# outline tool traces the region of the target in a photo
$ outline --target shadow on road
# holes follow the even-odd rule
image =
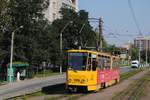
[[[42,88],[42,93],[47,94],[66,94],[67,93],[65,89],[65,83],[61,83],[63,84],[59,84],[51,86],[47,86]]]
[[[92,92],[83,91],[85,90],[80,90],[77,92],[67,92],[66,88],[64,87],[66,87],[65,84],[66,83],[61,83],[63,84],[59,84],[51,86],[47,86],[42,88],[42,93],[49,95],[52,94],[88,94]]]

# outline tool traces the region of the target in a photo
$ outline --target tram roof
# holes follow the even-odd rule
[[[88,53],[97,54],[105,56],[109,56],[110,58],[111,54],[102,52],[95,51],[89,50],[84,50],[72,49],[74,50],[69,50],[66,52],[81,52]]]

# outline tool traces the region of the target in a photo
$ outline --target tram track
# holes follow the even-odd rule
[[[150,71],[149,71],[147,72],[146,73],[143,77],[139,78],[141,79],[133,80],[135,81],[126,88],[126,89],[120,92],[115,96],[111,99],[114,100],[140,100],[141,97],[145,94],[144,91],[146,86],[147,86],[149,79]]]

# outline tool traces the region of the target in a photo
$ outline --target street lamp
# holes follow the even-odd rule
[[[63,28],[60,32],[60,48],[61,60],[60,70],[60,74],[62,74],[62,34],[63,32],[67,27],[70,23],[73,23],[73,21],[69,21]]]
[[[13,55],[13,48],[14,40],[14,36],[15,32],[24,27],[22,26],[21,26],[17,28],[12,32],[11,45],[11,49],[10,62],[10,69],[9,73],[10,71],[9,75],[10,73],[9,82],[12,82],[12,80],[11,80],[13,72],[12,67]]]

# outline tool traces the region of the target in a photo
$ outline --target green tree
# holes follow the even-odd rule
[[[110,45],[105,42],[103,43],[105,43],[104,46],[105,46],[104,51],[112,54],[120,54],[121,53],[119,49],[119,48],[114,45]]]
[[[9,45],[10,39],[8,36],[8,33],[10,36],[9,32],[8,32],[11,25],[10,26],[11,20],[11,19],[7,12],[8,12],[8,5],[9,1],[7,0],[0,0],[0,61],[3,61],[3,58],[7,58],[8,56],[8,52],[9,54],[8,49],[4,48],[7,47]]]
[[[66,8],[62,8],[60,12],[62,16],[61,19],[58,19],[56,20],[52,23],[53,35],[54,36],[53,41],[56,41],[50,44],[52,45],[50,46],[54,47],[53,53],[54,55],[52,59],[54,59],[51,61],[55,61],[52,63],[59,64],[59,62],[55,62],[61,60],[59,59],[60,49],[59,44],[60,46],[60,33],[63,29],[63,49],[64,51],[68,49],[78,49],[79,47],[80,46],[85,49],[88,46],[96,46],[96,34],[93,30],[91,26],[89,21],[88,20],[88,12],[87,12],[83,10],[78,11],[80,12],[75,12],[74,10]],[[64,29],[65,25],[67,27]]]
[[[137,60],[139,55],[138,52],[139,54],[139,49],[134,47],[132,48],[131,49],[131,59],[133,60]]]
[[[23,29],[20,29],[15,32],[14,43],[14,60],[17,60],[26,61],[33,64],[34,63],[39,63],[42,61],[46,61],[49,57],[50,56],[49,52],[50,46],[47,44],[50,42],[51,34],[51,30],[49,22],[44,18],[44,14],[43,12],[45,11],[49,4],[49,0],[9,0],[8,8],[7,12],[8,16],[10,16],[11,20],[11,23],[9,23],[9,28],[8,26],[7,31],[4,36],[2,42],[1,40],[1,45],[3,45],[3,47],[2,49],[7,51],[10,52],[10,43],[11,37],[11,33],[18,28],[18,27],[23,26]],[[9,61],[8,59],[10,55],[10,53],[9,53],[7,57],[5,58]]]
[[[146,50],[142,50],[144,51],[141,51],[141,57],[145,62],[146,60]],[[150,62],[150,50],[147,50],[147,60],[149,64]]]
[[[88,20],[88,12],[87,12],[83,10],[79,11],[78,13],[71,9],[63,8],[62,9],[60,12],[62,14],[62,18],[60,19],[55,20],[52,25],[56,31],[57,36],[59,37],[59,35],[61,31],[67,23],[71,21],[72,23],[71,22],[63,32],[63,43],[64,49],[69,49],[73,48],[77,49],[80,45],[81,46],[84,48],[87,46],[92,46],[94,45],[95,47],[96,41],[96,33],[93,31],[91,26]]]

